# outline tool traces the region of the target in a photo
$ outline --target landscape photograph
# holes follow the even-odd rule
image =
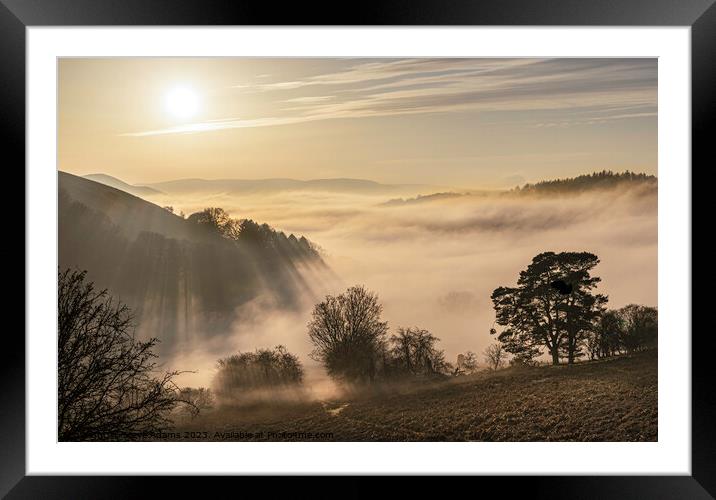
[[[402,442],[406,441],[607,442],[658,441],[658,284],[657,58],[496,58],[122,57],[58,59],[57,219],[57,440],[64,441],[285,441]]]

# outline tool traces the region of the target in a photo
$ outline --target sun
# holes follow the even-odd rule
[[[168,91],[164,98],[164,105],[167,112],[175,118],[182,119],[189,119],[197,113],[199,106],[199,96],[190,86],[176,86]]]

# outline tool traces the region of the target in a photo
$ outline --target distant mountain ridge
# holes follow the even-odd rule
[[[84,178],[127,192],[136,196],[149,196],[159,194],[163,194],[159,190],[143,185],[133,185],[125,182],[117,178],[101,173],[83,175]]]
[[[384,184],[369,180],[349,178],[338,178],[303,180],[284,178],[246,179],[218,179],[212,180],[195,178],[193,179],[180,179],[148,184],[146,186],[171,194],[206,193],[247,193],[273,191],[315,191],[338,192],[375,193],[387,193],[428,186],[419,184]]]
[[[329,178],[302,180],[287,178],[235,179],[211,179],[193,178],[179,179],[141,184],[131,184],[109,175],[102,173],[95,173],[82,176],[82,177],[140,197],[150,197],[156,195],[209,194],[245,194],[271,192],[294,191],[349,192],[367,194],[394,194],[410,191],[421,190],[426,193],[431,189],[441,189],[440,187],[423,184],[387,184],[365,179],[351,178]]]
[[[412,198],[396,198],[388,200],[384,205],[397,205],[428,202],[456,197],[504,193],[517,194],[575,193],[589,190],[610,188],[629,185],[643,185],[657,187],[657,176],[627,171],[622,172],[604,171],[581,175],[575,177],[541,181],[517,186],[506,191],[485,191],[467,190],[460,192],[452,190],[448,191],[436,191],[445,188],[426,184],[385,184],[370,180],[353,178],[334,178],[303,180],[286,178],[242,179],[210,179],[194,178],[180,179],[137,185],[127,183],[117,178],[101,173],[85,175],[85,178],[140,197],[163,194],[174,195],[196,193],[227,194],[254,193],[284,191],[306,191],[349,192],[369,194],[388,194],[420,189],[424,193]],[[428,190],[436,189],[435,193]]]

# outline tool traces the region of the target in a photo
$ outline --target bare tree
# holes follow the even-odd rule
[[[189,404],[178,406],[177,413],[184,416],[188,416],[192,418],[196,417],[200,413],[212,409],[214,406],[214,397],[210,389],[203,387],[196,388],[188,387],[182,387],[178,393],[179,397],[184,401],[191,403]]]
[[[655,347],[657,346],[658,334],[658,313],[656,308],[640,305],[630,304],[617,311],[623,326],[621,333],[621,342],[627,352],[633,352]]]
[[[154,348],[158,340],[139,341],[134,338],[131,313],[125,305],[114,302],[105,290],[97,292],[91,282],[85,282],[85,272],[67,270],[59,274],[58,293],[58,437],[60,441],[89,441],[132,440],[157,432],[170,425],[169,413],[181,400],[172,379],[180,372],[156,373]]]
[[[457,374],[470,374],[476,372],[478,365],[477,356],[473,351],[469,351],[458,355],[457,360],[457,366],[456,368]]]
[[[374,381],[378,370],[378,362],[385,349],[385,336],[388,328],[386,322],[381,321],[382,307],[378,301],[377,295],[360,286],[354,286],[338,296],[327,296],[325,300],[315,306],[308,327],[309,337],[314,346],[313,359],[322,362],[329,374],[333,377],[350,381]]]
[[[398,365],[399,369],[402,369],[409,373],[413,373],[414,370],[413,365],[413,342],[413,336],[411,333],[410,329],[399,328],[397,334],[390,337],[391,351],[392,358]]]
[[[621,341],[623,337],[624,327],[623,319],[617,310],[605,310],[595,322],[595,326],[589,333],[586,340],[586,346],[590,359],[605,358],[619,354],[622,349]]]
[[[391,347],[390,352],[393,364],[397,366],[402,372],[415,375],[442,373],[446,371],[447,364],[444,359],[444,352],[436,347],[440,339],[433,335],[427,330],[415,327],[399,328],[397,334],[392,336],[389,341]]]
[[[498,370],[504,363],[507,357],[507,354],[504,349],[502,343],[493,343],[486,348],[483,352],[484,359],[488,366],[493,370]]]

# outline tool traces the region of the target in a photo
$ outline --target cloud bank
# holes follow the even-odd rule
[[[655,190],[643,192],[634,188],[602,191],[558,198],[485,195],[441,198],[425,203],[385,206],[385,196],[344,193],[283,192],[273,195],[214,196],[211,201],[229,210],[233,216],[265,220],[282,230],[303,234],[323,248],[335,275],[328,280],[317,275],[311,278],[323,294],[336,294],[355,284],[362,284],[379,294],[392,333],[397,327],[420,326],[438,336],[450,362],[467,349],[479,353],[495,339],[487,333],[495,321],[489,294],[498,286],[513,285],[534,256],[543,251],[591,251],[602,259],[595,272],[603,280],[599,291],[610,296],[609,307],[620,307],[629,303],[657,304],[657,200]],[[309,365],[309,376],[326,381],[320,369],[309,358],[311,347],[305,331],[313,304],[307,301],[299,311],[285,312],[252,303],[253,315],[242,311],[241,317],[255,319],[234,324],[231,331],[207,354],[202,373],[209,378],[218,354],[283,344]],[[184,198],[172,201],[188,213],[208,201]]]

